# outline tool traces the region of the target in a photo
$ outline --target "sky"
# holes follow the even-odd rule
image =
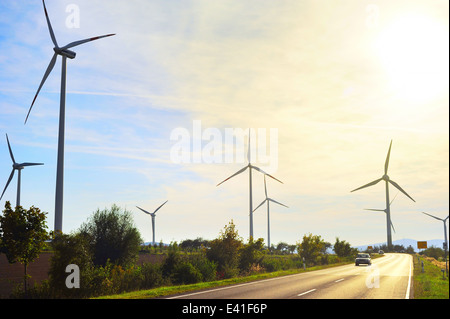
[[[217,186],[223,180],[247,165],[247,131],[251,128],[251,162],[283,182],[267,179],[268,196],[288,206],[270,205],[271,243],[296,243],[306,234],[320,235],[324,240],[334,244],[336,236],[356,246],[386,242],[386,215],[382,212],[364,211],[365,207],[385,209],[385,182],[354,192],[350,191],[383,176],[388,147],[392,141],[388,175],[413,198],[415,203],[390,185],[391,216],[395,229],[393,240],[408,238],[419,240],[444,239],[442,223],[421,213],[426,212],[443,219],[449,214],[449,1],[325,0],[244,0],[187,0],[183,1],[151,0],[46,0],[46,6],[59,46],[78,40],[111,33],[116,35],[71,48],[78,55],[67,63],[66,123],[63,232],[74,232],[98,209],[110,208],[113,203],[131,212],[144,241],[152,241],[151,219],[135,206],[152,211],[168,199],[156,216],[156,240],[167,243],[200,237],[213,240],[232,219],[241,237],[247,240],[249,235],[249,184],[247,171]],[[36,91],[53,54],[53,47],[46,23],[42,2],[38,0],[1,0],[0,5],[0,187],[2,192],[12,168],[6,140],[7,133],[17,162],[37,162],[45,165],[25,168],[22,172],[21,203],[24,207],[36,206],[47,213],[49,230],[53,231],[61,65],[60,57],[38,96],[25,126],[24,121]],[[254,212],[254,237],[267,239],[267,214],[265,205]],[[263,174],[253,170],[253,208],[265,199]],[[7,201],[16,202],[17,173],[0,202],[2,209]]]

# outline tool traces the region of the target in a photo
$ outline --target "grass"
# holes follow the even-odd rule
[[[157,298],[175,294],[212,288],[237,284],[283,276],[306,272],[350,264],[354,262],[342,262],[340,263],[317,266],[306,268],[306,270],[300,269],[283,270],[274,272],[257,274],[248,276],[238,277],[222,280],[185,285],[160,287],[148,290],[144,290],[136,291],[114,295],[105,296],[101,296],[95,299],[144,299]]]
[[[449,280],[447,276],[443,280],[443,274],[441,268],[432,263],[432,261],[426,259],[422,256],[420,256],[420,263],[418,259],[419,255],[413,256],[414,262],[414,281],[413,285],[414,289],[414,299],[449,299]],[[424,271],[422,274],[422,268],[421,264],[423,260],[424,266]]]

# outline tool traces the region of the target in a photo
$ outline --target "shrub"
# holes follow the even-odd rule
[[[205,252],[208,259],[216,263],[219,276],[223,278],[231,278],[239,273],[239,251],[242,246],[242,240],[239,236],[235,228],[233,221],[231,221],[220,234],[219,238],[215,239],[210,242],[210,248]]]
[[[71,298],[69,297],[78,298],[88,296],[92,293],[90,289],[91,282],[94,274],[94,267],[92,263],[92,253],[86,238],[78,234],[72,234],[68,235],[64,234],[58,234],[51,243],[54,253],[51,259],[49,274],[49,279],[48,283],[55,297]],[[66,272],[66,267],[71,264],[76,264],[80,270],[80,289],[67,289],[65,281],[68,275]]]
[[[142,281],[141,285],[142,289],[148,289],[156,287],[163,285],[165,281],[163,277],[162,268],[160,263],[152,264],[154,263],[144,263],[141,267]]]
[[[162,264],[162,271],[163,277],[172,280],[172,276],[174,273],[176,268],[182,261],[182,259],[180,253],[179,248],[176,242],[170,245],[168,249],[168,253]]]
[[[176,265],[174,272],[171,277],[172,279],[174,284],[189,284],[196,283],[202,281],[202,275],[198,269],[193,266],[190,262],[186,261],[185,261]]]
[[[217,266],[215,262],[211,261],[203,254],[199,255],[195,255],[189,259],[191,264],[197,269],[198,269],[202,276],[202,280],[205,281],[212,281],[216,279]]]
[[[93,263],[96,265],[105,266],[108,259],[113,263],[124,266],[132,265],[137,260],[139,248],[142,241],[140,234],[136,227],[134,226],[131,212],[122,209],[114,204],[110,209],[98,210],[91,216],[90,220],[82,225],[79,230],[82,235],[88,237],[93,253]]]
[[[240,250],[239,263],[239,267],[242,272],[247,272],[253,266],[259,264],[263,261],[265,253],[264,249],[263,240],[264,239],[260,238],[255,242],[251,237],[249,243],[244,245]]]
[[[318,258],[320,254],[325,246],[325,242],[322,240],[320,235],[315,235],[309,234],[308,236],[304,234],[302,242],[297,242],[297,250],[300,256],[305,259],[306,263],[310,265],[318,262]]]

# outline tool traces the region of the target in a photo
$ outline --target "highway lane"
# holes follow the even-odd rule
[[[387,254],[381,258],[374,259],[371,266],[362,265],[357,267],[353,264],[281,277],[217,288],[166,297],[169,299],[406,299],[410,297],[412,269],[412,256],[405,254]]]

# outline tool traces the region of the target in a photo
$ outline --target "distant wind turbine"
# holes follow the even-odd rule
[[[29,166],[44,165],[41,163],[16,163],[15,159],[14,158],[12,150],[9,141],[8,136],[6,133],[6,137],[9,150],[10,156],[12,160],[13,164],[12,166],[13,168],[5,187],[0,197],[0,201],[3,196],[13,177],[16,170],[18,171],[17,195],[16,202],[16,207],[21,205],[20,204],[20,200],[21,178],[21,170],[26,167]]]
[[[166,200],[163,204],[158,207],[153,213],[151,213],[137,206],[136,207],[145,213],[150,215],[151,216],[152,224],[152,245],[155,245],[155,221],[156,213],[162,206],[168,202],[168,200]]]
[[[56,183],[55,206],[55,222],[54,231],[62,231],[63,199],[64,151],[65,119],[65,107],[66,85],[66,58],[75,59],[76,53],[68,49],[85,43],[114,35],[112,34],[94,37],[69,43],[63,47],[59,47],[54,34],[46,8],[44,0],[42,1],[43,5],[49,31],[51,39],[55,47],[53,48],[54,54],[49,64],[42,80],[32,102],[25,120],[25,124],[26,124],[32,108],[41,89],[47,78],[53,69],[58,55],[62,56],[61,90],[60,95],[59,133],[58,138],[58,149],[57,166]]]
[[[250,237],[253,238],[253,215],[252,194],[252,169],[253,169],[276,180],[281,183],[283,183],[282,182],[269,174],[265,172],[261,169],[251,164],[250,143],[250,131],[249,129],[248,148],[247,158],[248,160],[248,165],[238,171],[234,174],[227,178],[223,181],[216,185],[217,186],[221,185],[221,184],[237,175],[241,174],[243,172],[248,168],[249,170],[249,209],[250,229]]]
[[[446,271],[448,276],[448,272],[447,255],[447,247],[448,243],[447,238],[447,231],[446,222],[449,218],[449,216],[448,216],[444,219],[442,219],[438,217],[432,215],[424,212],[422,212],[422,213],[427,215],[438,220],[442,221],[444,225],[444,231],[445,241],[444,246],[446,265]]]
[[[373,211],[378,211],[385,212],[387,215],[387,209],[366,209],[364,210]],[[392,220],[389,222],[391,222],[391,226],[395,234],[395,231],[396,233],[394,226],[392,222]],[[397,193],[394,197],[392,201],[391,200],[390,204],[391,206],[393,202],[398,194],[398,191]]]
[[[387,241],[388,247],[392,247],[391,221],[390,214],[389,188],[389,183],[390,183],[404,194],[414,202],[416,201],[404,191],[397,183],[390,179],[388,175],[387,176],[390,154],[392,143],[392,139],[390,145],[388,152],[387,157],[385,162],[384,175],[380,178],[374,181],[351,191],[352,192],[356,191],[360,189],[375,185],[382,180],[386,181],[385,182],[386,188],[386,209],[387,231]]]
[[[255,211],[265,203],[267,202],[267,233],[268,231],[267,237],[268,243],[268,247],[270,250],[270,219],[269,202],[272,202],[288,208],[289,207],[279,202],[268,197],[267,192],[266,181],[266,177],[264,174],[264,181],[265,195],[265,199],[252,211],[254,212]]]

